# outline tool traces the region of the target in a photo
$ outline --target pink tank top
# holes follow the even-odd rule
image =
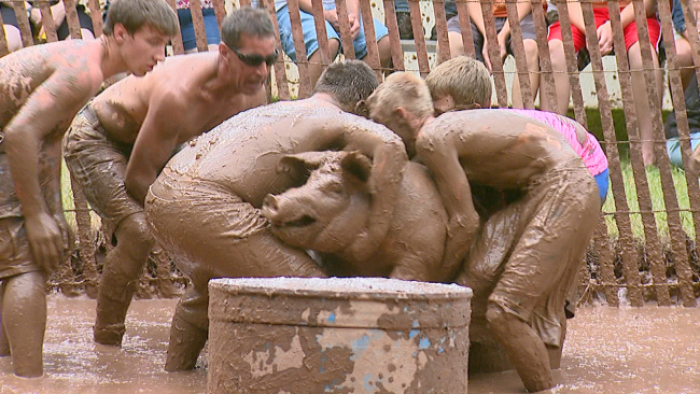
[[[567,117],[557,114],[549,112],[534,110],[507,109],[509,110],[540,121],[552,127],[561,133],[584,162],[593,177],[605,171],[608,167],[607,159],[597,139],[593,134],[586,132],[587,136],[586,141],[582,146],[577,139],[576,132],[577,123],[573,120]]]

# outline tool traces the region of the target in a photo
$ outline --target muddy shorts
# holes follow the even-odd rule
[[[151,187],[145,201],[145,212],[153,234],[162,247],[167,251],[177,266],[193,283],[182,297],[176,312],[182,319],[204,330],[208,327],[207,307],[208,303],[208,280],[219,277],[244,277],[259,276],[260,272],[245,269],[254,266],[249,261],[267,262],[264,251],[249,242],[249,238],[259,235],[269,234],[269,224],[259,210],[220,185],[175,174],[166,167]]]
[[[247,272],[245,263],[234,267],[229,266],[231,262],[239,259],[258,258],[256,250],[248,250],[247,241],[252,237],[261,233],[269,233],[269,224],[262,214],[261,211],[220,185],[175,174],[166,167],[151,188],[146,198],[146,216],[156,238],[175,260],[181,270],[188,276],[196,275],[198,267],[206,267],[217,276],[241,277],[256,276],[257,272]]]
[[[529,186],[525,196],[494,213],[483,226],[465,261],[463,272],[458,279],[458,283],[474,288],[475,300],[488,298],[488,304],[494,304],[531,325],[547,345],[560,347],[565,322],[564,309],[565,299],[583,259],[600,214],[600,201],[596,183],[581,161],[573,161],[568,165],[564,165],[543,175]],[[475,315],[485,313],[486,304],[474,307]]]
[[[2,280],[16,275],[43,270],[33,261],[24,223],[24,219],[20,217],[9,217],[0,219],[0,280]]]
[[[144,211],[141,205],[127,193],[124,182],[127,165],[132,145],[110,140],[100,123],[90,102],[75,117],[65,138],[64,147],[64,157],[72,176],[82,188],[87,200],[102,218],[109,221],[116,227],[125,218],[135,213]]]

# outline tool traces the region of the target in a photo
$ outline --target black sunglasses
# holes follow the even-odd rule
[[[271,67],[277,60],[279,56],[279,51],[277,48],[273,54],[267,56],[263,56],[258,54],[245,54],[241,53],[235,48],[231,47],[227,45],[237,56],[243,63],[249,66],[253,67],[257,67],[264,63]]]

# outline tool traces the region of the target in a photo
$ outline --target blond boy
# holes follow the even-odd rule
[[[554,386],[548,349],[561,347],[565,331],[564,300],[584,255],[597,221],[600,202],[594,181],[580,159],[559,132],[544,123],[517,113],[490,110],[450,112],[433,119],[429,89],[423,80],[411,74],[395,72],[367,99],[370,116],[402,136],[411,156],[414,152],[432,171],[450,219],[445,258],[453,260],[466,257],[464,267],[456,282],[474,288],[475,298],[488,300],[474,312],[475,318],[481,314],[487,323],[489,332],[502,345],[519,374],[527,390],[534,393]],[[504,191],[517,191],[520,195],[492,214],[482,227],[472,197],[472,183]]]

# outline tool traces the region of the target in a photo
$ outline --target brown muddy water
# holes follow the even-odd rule
[[[0,393],[93,394],[168,393],[177,394],[206,393],[207,353],[200,357],[200,368],[191,372],[169,374],[163,371],[170,319],[177,300],[138,300],[133,302],[127,318],[127,331],[122,350],[93,344],[91,330],[95,315],[95,301],[87,298],[69,298],[52,294],[48,301],[48,325],[44,349],[44,377],[32,380],[14,378],[9,357],[0,358]],[[577,317],[569,322],[561,369],[555,372],[555,379],[559,384],[551,393],[700,393],[700,308],[691,309],[679,307],[663,308],[648,306],[641,308],[589,306],[577,309]],[[473,376],[469,382],[469,393],[524,393],[524,387],[514,372]]]

